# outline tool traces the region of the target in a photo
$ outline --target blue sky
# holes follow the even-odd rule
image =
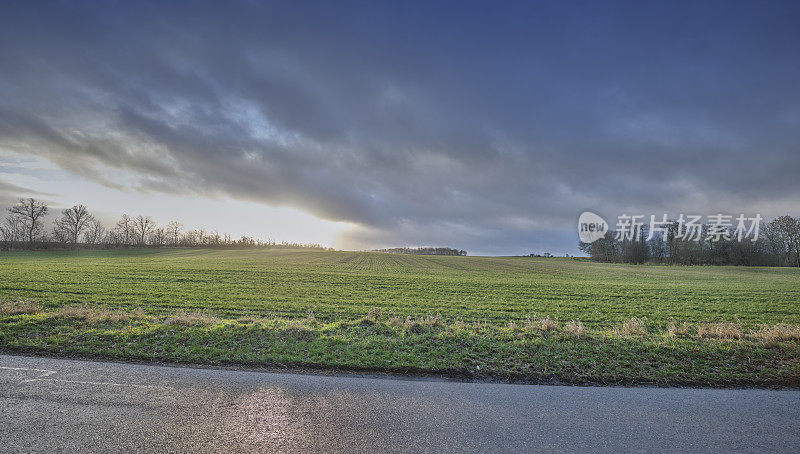
[[[796,2],[724,2],[335,2],[18,2],[5,4],[0,19],[0,202],[37,194],[57,207],[82,202],[111,219],[124,212],[152,214],[163,224],[175,217],[194,227],[357,249],[407,245],[443,245],[486,254],[577,253],[575,223],[581,211],[592,210],[612,219],[620,213],[760,213],[767,217],[800,212],[800,8]]]

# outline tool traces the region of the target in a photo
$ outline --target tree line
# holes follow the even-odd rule
[[[422,247],[416,248],[400,247],[398,248],[377,249],[372,252],[396,253],[401,254],[428,255],[464,256],[467,256],[467,251],[450,248],[440,247]]]
[[[185,230],[183,224],[177,221],[173,221],[164,226],[159,226],[150,216],[140,215],[132,217],[124,213],[113,226],[106,226],[81,204],[62,210],[59,217],[53,221],[50,230],[46,226],[45,219],[50,210],[47,204],[34,198],[22,199],[8,209],[8,213],[0,225],[0,249],[102,248],[149,247],[153,248],[164,247],[293,248],[326,249],[322,245],[267,241],[245,236],[235,239],[228,234],[221,234],[215,231],[209,232],[203,229]]]
[[[648,225],[641,226],[632,238],[620,239],[620,235],[613,231],[606,232],[604,237],[591,243],[579,243],[579,248],[594,261],[620,263],[657,263],[689,265],[789,266],[800,266],[800,219],[785,215],[776,218],[764,225],[756,241],[747,240],[739,241],[730,229],[716,241],[711,241],[709,233],[713,227],[701,224],[697,240],[688,241],[682,238],[683,233],[677,222],[669,222],[666,233],[659,232],[649,235]]]

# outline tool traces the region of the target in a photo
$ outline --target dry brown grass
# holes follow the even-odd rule
[[[775,345],[781,342],[800,341],[800,326],[796,325],[782,324],[778,324],[773,326],[762,326],[761,328],[750,333],[750,338],[761,342],[767,345]]]
[[[42,307],[37,303],[31,301],[19,300],[14,301],[6,301],[0,302],[0,315],[5,315],[7,316],[25,314],[34,314],[42,311]]]
[[[370,309],[367,317],[375,321],[379,321],[379,320],[383,319],[384,315],[382,309],[378,307],[374,307]]]
[[[64,318],[80,319],[90,323],[113,323],[128,322],[135,319],[143,319],[147,317],[142,309],[138,308],[131,312],[119,310],[114,310],[101,307],[91,307],[84,305],[78,306],[64,306],[58,309],[56,316]]]
[[[313,326],[317,325],[319,323],[315,317],[313,311],[309,311],[306,317],[300,322],[306,325]]]
[[[678,325],[673,320],[668,326],[666,332],[667,337],[684,337],[689,335],[689,325],[684,322]]]
[[[424,322],[427,326],[435,328],[444,328],[444,322],[441,314],[437,313],[435,316],[429,315],[424,319]]]
[[[526,321],[525,326],[526,329],[543,331],[546,332],[550,332],[555,331],[559,329],[559,322],[548,316],[544,318],[529,317]]]
[[[403,325],[404,329],[410,332],[414,332],[418,333],[424,331],[425,327],[423,322],[420,320],[414,319],[410,316],[407,316],[405,321]]]
[[[183,311],[179,311],[165,320],[165,324],[170,325],[193,326],[210,325],[219,322],[219,319],[205,312],[199,311],[189,312]]]
[[[420,333],[430,329],[441,329],[445,328],[444,321],[440,314],[434,315],[428,315],[422,318],[416,319],[408,315],[403,323],[402,321],[402,327],[409,332]],[[396,317],[391,317],[388,322],[391,325],[396,326],[399,321]]]
[[[736,322],[691,323],[671,321],[664,330],[649,332],[644,318],[632,318],[612,328],[610,332],[600,328],[594,329],[588,328],[578,319],[561,324],[555,319],[548,317],[541,318],[533,316],[524,322],[508,321],[508,332],[520,336],[527,336],[536,333],[552,333],[561,332],[575,338],[611,335],[629,337],[664,336],[668,338],[682,337],[700,339],[733,341],[756,342],[771,346],[787,342],[800,342],[800,325],[785,324],[767,325],[747,330]],[[0,315],[12,315],[42,313],[47,316],[78,319],[91,323],[123,323],[146,320],[167,325],[204,326],[220,323],[223,321],[206,311],[178,311],[170,315],[158,317],[147,315],[141,306],[129,311],[84,305],[64,306],[56,310],[45,312],[37,302],[22,300],[10,301],[0,301]],[[448,323],[439,314],[416,318],[409,315],[403,319],[397,316],[390,317],[379,308],[374,308],[357,323],[370,325],[383,324],[415,333],[431,332],[439,329],[457,332],[465,330],[481,333],[487,329],[486,321],[465,323],[460,317]],[[278,330],[289,335],[307,338],[317,335],[317,328],[322,325],[315,317],[313,312],[309,312],[305,318],[293,320],[276,320]],[[265,324],[268,319],[245,316],[235,320],[242,324]]]
[[[521,324],[515,321],[510,321],[508,325],[508,332],[513,335],[519,338],[523,338],[530,334],[529,330],[527,330],[524,323]]]
[[[624,322],[613,330],[614,334],[622,336],[644,336],[648,334],[648,331],[644,319],[634,317]]]
[[[702,323],[697,326],[697,337],[705,339],[745,339],[745,334],[741,327],[738,324],[730,322],[716,322],[714,323]]]
[[[564,330],[566,333],[574,337],[583,337],[586,333],[585,327],[580,320],[575,321],[570,321],[565,325]]]
[[[141,307],[137,307],[129,313],[132,319],[138,319],[140,320],[148,318],[148,317],[143,308]]]
[[[369,326],[374,325],[382,321],[384,317],[384,314],[381,308],[377,307],[372,307],[369,311],[367,315],[358,320],[359,324]],[[402,326],[402,322],[399,318],[395,317],[391,317],[387,322],[387,324],[395,326]]]

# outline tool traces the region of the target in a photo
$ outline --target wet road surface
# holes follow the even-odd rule
[[[470,452],[800,452],[800,391],[574,387],[470,383],[441,381],[290,374],[170,367],[0,355],[0,452]]]

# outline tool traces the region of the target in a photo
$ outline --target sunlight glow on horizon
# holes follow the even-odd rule
[[[261,203],[237,200],[226,197],[214,198],[137,191],[133,189],[123,191],[107,187],[60,169],[57,165],[44,158],[16,153],[0,149],[0,181],[15,185],[38,193],[20,193],[18,197],[32,197],[47,201],[51,206],[50,221],[61,209],[78,204],[83,204],[103,222],[106,228],[110,228],[123,213],[133,216],[141,214],[151,216],[161,227],[174,220],[181,222],[186,230],[203,229],[208,232],[229,233],[235,240],[244,235],[258,239],[302,243],[314,243],[329,247],[339,248],[342,233],[356,226],[352,223],[323,220],[296,208],[271,206]],[[124,172],[116,171],[119,178],[124,178]]]

